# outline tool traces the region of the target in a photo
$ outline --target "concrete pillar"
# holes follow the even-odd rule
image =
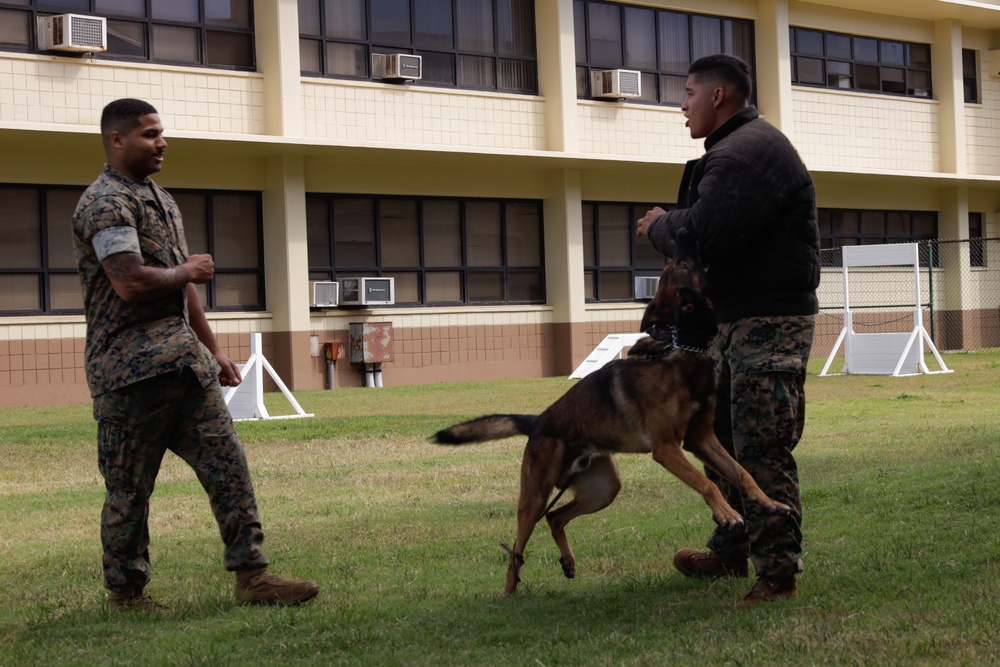
[[[759,0],[758,5],[759,16],[756,25],[755,43],[757,48],[756,60],[757,103],[761,112],[769,122],[779,128],[794,142],[794,123],[791,76],[789,31],[788,0]]]
[[[938,256],[938,268],[934,272],[935,344],[941,349],[962,349],[970,346],[967,336],[975,332],[975,326],[967,326],[966,318],[973,316],[980,305],[972,290],[972,277],[968,243],[947,243],[934,246]],[[942,191],[938,222],[938,237],[942,239],[968,239],[969,192],[967,186],[957,186]]]
[[[960,21],[948,19],[935,22],[935,41],[932,51],[932,78],[934,94],[939,103],[940,171],[960,174],[968,172],[968,158],[963,79],[962,46],[962,27]]]
[[[265,134],[295,138],[303,135],[303,115],[301,97],[298,12],[297,0],[271,0],[254,3],[256,51],[259,70],[264,74],[263,84],[264,118]]]
[[[535,3],[536,11],[537,56],[540,95],[544,96],[546,143],[547,150],[573,152],[578,150],[576,79],[575,70],[576,65],[574,31],[574,13],[572,0],[547,0]]]
[[[272,313],[273,357],[269,360],[290,389],[317,389],[322,387],[323,376],[313,372],[309,341],[310,329],[307,230],[305,192],[304,159],[298,156],[277,156],[266,159],[266,181],[263,200],[267,309]]]
[[[577,171],[568,170],[553,174],[548,185],[548,193],[544,200],[546,281],[547,300],[553,307],[554,338],[555,343],[554,373],[568,375],[588,354],[586,335],[588,327],[585,309],[581,189],[581,174]]]

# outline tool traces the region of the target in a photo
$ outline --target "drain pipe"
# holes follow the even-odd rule
[[[339,359],[343,359],[345,355],[343,345],[336,342],[325,343],[326,371],[326,375],[327,381],[326,385],[328,390],[333,390],[336,386],[335,378],[336,362]]]

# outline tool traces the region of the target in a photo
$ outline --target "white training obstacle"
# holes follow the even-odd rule
[[[224,397],[227,406],[234,421],[284,419],[315,416],[305,412],[262,353],[262,337],[259,332],[251,334],[251,355],[247,362],[239,367],[243,379],[240,384],[227,390]],[[295,414],[271,416],[264,405],[263,374],[266,370],[295,410]]]
[[[572,379],[580,379],[602,367],[612,360],[621,358],[624,348],[632,346],[641,339],[648,335],[644,333],[629,333],[625,334],[609,334],[568,377]]]
[[[820,374],[826,376],[842,343],[845,351],[845,363],[839,374],[860,374],[901,376],[952,372],[945,364],[923,324],[921,306],[918,243],[860,246],[847,246],[843,248],[844,325]],[[850,297],[850,268],[877,266],[912,266],[914,279],[913,329],[907,332],[858,333],[854,331]],[[924,343],[940,365],[940,370],[930,371],[924,360]]]

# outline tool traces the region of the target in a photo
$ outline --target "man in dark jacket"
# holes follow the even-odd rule
[[[709,475],[746,519],[745,528],[733,529],[716,528],[708,542],[709,552],[681,549],[674,557],[675,567],[688,577],[747,577],[747,556],[751,557],[758,580],[737,607],[753,607],[757,602],[797,596],[796,576],[801,570],[801,507],[797,469],[792,453],[801,436],[805,409],[804,382],[818,305],[815,291],[819,281],[818,236],[815,196],[812,180],[795,149],[781,132],[761,118],[756,108],[750,105],[751,81],[746,63],[732,56],[718,55],[701,58],[690,66],[683,109],[693,139],[705,138],[706,155],[686,165],[675,211],[654,208],[637,222],[637,232],[669,259],[670,240],[683,227],[698,238],[719,328],[713,347],[717,372],[717,408],[715,428],[719,439],[771,498],[792,507],[790,515],[764,515],[753,503],[743,503],[737,490],[709,470]]]

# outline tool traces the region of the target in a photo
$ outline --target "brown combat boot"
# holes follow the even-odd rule
[[[694,549],[686,548],[678,551],[675,555],[673,561],[675,568],[685,576],[695,578],[744,578],[748,576],[747,558],[733,559],[724,558],[714,551],[700,552]]]
[[[235,598],[238,604],[245,605],[275,605],[294,606],[310,600],[318,594],[319,588],[315,582],[305,581],[285,580],[270,573],[265,567],[236,571],[236,579]]]
[[[150,595],[140,591],[128,590],[130,591],[111,592],[108,596],[107,603],[108,611],[112,613],[130,611],[135,611],[153,613],[162,613],[168,611],[168,607],[154,601]]]
[[[771,602],[783,599],[794,599],[798,594],[795,576],[783,578],[770,578],[762,577],[758,579],[750,591],[735,607],[741,609],[749,609],[761,602]]]

